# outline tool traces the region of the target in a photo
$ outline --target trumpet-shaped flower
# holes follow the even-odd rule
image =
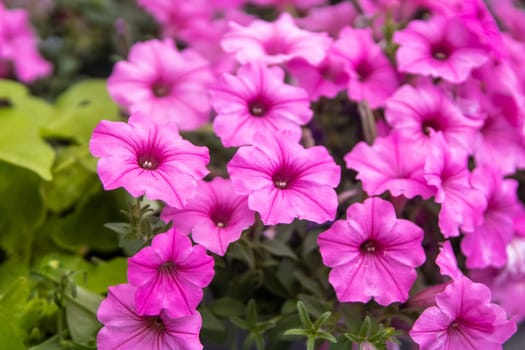
[[[484,219],[482,224],[474,228],[473,232],[466,234],[461,243],[461,249],[467,258],[466,262],[467,268],[482,268],[490,266],[501,267],[505,264],[507,259],[506,252],[506,245],[512,239],[513,233],[513,222],[517,207],[518,199],[516,194],[518,184],[515,180],[509,179],[503,179],[503,177],[496,169],[485,167],[476,168],[472,173],[471,182],[473,187],[481,191],[487,199],[487,206],[483,214]]]
[[[445,350],[466,349],[470,350],[485,349],[502,349],[502,345],[517,329],[515,322],[508,320],[505,311],[498,305],[491,303],[491,291],[486,285],[473,282],[462,274],[457,265],[450,243],[446,242],[436,260],[441,269],[442,273],[454,279],[446,287],[444,291],[435,296],[435,306],[428,307],[417,319],[409,333],[413,340],[418,343],[421,350]]]
[[[299,139],[301,135],[301,126],[309,122],[314,112],[310,109],[309,99],[305,90],[284,83],[284,73],[279,67],[269,68],[259,63],[250,63],[240,67],[236,77],[225,73],[219,83],[210,91],[212,104],[218,114],[213,122],[213,128],[225,146],[238,146],[251,144],[254,134],[258,131],[268,134],[274,133],[278,130],[288,131],[295,139]]]
[[[387,305],[394,302],[402,302],[408,300],[408,293],[417,276],[415,268],[423,263],[425,259],[425,254],[421,245],[423,237],[423,230],[411,222],[403,219],[397,219],[394,208],[391,203],[377,197],[367,198],[364,203],[357,203],[350,206],[347,211],[347,220],[337,220],[330,228],[319,235],[318,241],[324,264],[332,269],[329,276],[329,281],[334,288],[339,300],[343,302],[366,302],[373,298],[381,305]]]
[[[109,190],[124,187],[132,196],[137,197],[144,195],[150,199],[159,199],[174,207],[183,207],[187,200],[195,195],[198,181],[208,173],[206,166],[209,161],[208,148],[195,146],[189,142],[181,138],[175,124],[171,123],[160,124],[142,119],[136,119],[135,115],[129,119],[128,123],[120,122],[101,121],[94,130],[90,143],[90,151],[95,156],[99,158],[97,170],[105,190]]]
[[[441,133],[436,133],[432,138],[431,148],[424,165],[425,172],[424,176],[428,184],[436,190],[435,201],[441,204],[439,216],[439,226],[442,232],[445,237],[458,236],[460,226],[464,231],[472,232],[476,226],[483,222],[483,215],[487,202],[485,197],[481,191],[472,187],[470,180],[471,176],[467,166],[467,157],[464,153],[451,150],[445,141]]]
[[[109,287],[108,296],[101,304],[97,312],[97,318],[105,326],[97,333],[97,350],[133,350],[138,349],[161,350],[168,349],[191,350],[199,350],[203,348],[198,336],[202,323],[201,315],[197,312],[191,315],[178,318],[170,318],[164,310],[157,315],[147,316],[138,315],[136,309],[134,296],[137,288],[127,283],[115,286]]]
[[[432,135],[436,132],[441,132],[450,147],[458,148],[464,151],[470,151],[473,147],[477,131],[483,121],[466,118],[459,108],[440,89],[431,85],[423,85],[415,88],[409,85],[404,85],[388,100],[385,115],[388,122],[395,132],[399,133],[416,144],[420,149],[427,150]]]
[[[257,133],[254,138],[252,146],[244,146],[239,149],[227,166],[235,191],[248,195],[248,206],[253,210],[259,212],[264,223],[270,225],[280,223],[290,223],[296,218],[308,220],[318,223],[322,223],[334,219],[338,205],[336,193],[334,189],[340,182],[340,169],[323,146],[316,146],[305,149],[294,140],[284,133],[271,135]]]
[[[167,39],[163,41],[153,40],[137,43],[132,47],[127,61],[118,62],[108,80],[108,89],[110,94],[115,101],[132,112],[140,112],[143,117],[163,122],[174,121],[181,130],[191,130],[199,127],[209,120],[210,105],[206,89],[214,82],[214,77],[208,62],[196,52],[190,49],[178,52],[171,40]]]
[[[361,180],[363,188],[369,195],[379,195],[388,190],[392,195],[397,196],[403,195],[407,198],[412,198],[418,195],[426,199],[430,198],[434,193],[434,189],[427,184],[424,175],[425,155],[417,145],[395,133],[391,133],[386,137],[377,138],[372,146],[362,142],[358,143],[344,158],[347,168],[353,169],[358,172],[357,179]]]
[[[393,38],[394,42],[400,45],[396,55],[399,71],[441,78],[453,83],[459,83],[466,80],[473,69],[482,65],[488,60],[489,56],[487,48],[481,44],[477,36],[468,30],[461,19],[457,17],[445,17],[435,16],[428,21],[414,20],[404,29],[395,33]]]
[[[294,58],[302,58],[314,65],[320,63],[324,57],[325,53],[331,42],[331,40],[326,33],[315,33],[299,29],[294,22],[293,18],[289,14],[285,12],[274,22],[268,22],[259,20],[255,20],[249,25],[245,27],[233,22],[230,23],[230,30],[225,34],[221,43],[224,50],[230,53],[234,53],[238,61],[243,64],[252,61],[260,61],[266,64],[277,64],[284,63]]]
[[[196,196],[182,209],[165,207],[161,214],[161,218],[165,221],[173,221],[173,226],[181,232],[187,234],[191,232],[193,240],[210,251],[224,256],[229,244],[239,239],[243,231],[255,222],[254,212],[248,208],[248,196],[235,193],[230,180],[217,177],[210,182],[200,182]]]
[[[30,27],[28,15],[27,11],[23,9],[6,9],[0,1],[0,77],[2,77],[4,69],[7,73],[7,63],[12,63],[16,75],[22,82],[31,82],[37,79],[51,74],[52,67],[50,63],[43,59],[38,51],[37,40]]]
[[[192,247],[192,243],[188,237],[179,233],[174,228],[167,232],[154,237],[151,246],[145,247],[128,260],[128,277],[129,283],[137,287],[135,298],[137,313],[141,315],[157,315],[164,310],[168,316],[173,318],[190,315],[194,313],[203,296],[202,288],[206,287],[211,281],[214,275],[214,259],[208,255],[203,247],[198,245]]]
[[[380,46],[374,42],[371,29],[355,29],[347,27],[340,31],[338,40],[334,44],[334,51],[340,55],[347,63],[346,70],[349,76],[348,89],[348,96],[352,99],[358,101],[366,100],[371,108],[383,107],[386,99],[394,93],[399,84],[397,74],[390,62],[383,52]]]

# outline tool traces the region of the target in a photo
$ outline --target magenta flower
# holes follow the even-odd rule
[[[329,281],[335,290],[339,300],[343,302],[366,302],[373,298],[378,304],[387,305],[394,302],[402,302],[408,300],[408,293],[417,276],[415,268],[423,263],[425,259],[425,254],[421,244],[423,237],[423,230],[411,222],[403,219],[397,219],[394,209],[391,203],[377,197],[367,198],[364,203],[357,203],[350,206],[347,210],[347,220],[338,220],[330,228],[319,235],[318,241],[324,264],[332,269],[329,276]]]
[[[179,208],[185,205],[188,199],[194,196],[197,188],[197,181],[204,177],[208,172],[206,166],[209,161],[209,155],[206,147],[198,147],[181,138],[175,124],[171,123],[161,124],[138,119],[133,115],[127,123],[119,122],[101,121],[94,130],[90,142],[90,151],[95,157],[99,157],[97,170],[105,190],[109,190],[124,187],[132,196],[137,197],[144,195],[150,199],[159,199],[165,201],[168,205]]]
[[[465,277],[461,276],[446,287],[444,291],[436,295],[436,306],[429,307],[419,316],[409,333],[413,340],[418,343],[421,350],[449,350],[464,349],[468,350],[491,349],[502,349],[502,345],[516,330],[516,323],[508,320],[504,310],[497,305],[491,303],[491,292],[484,284],[474,283]]]
[[[441,132],[449,145],[454,148],[458,148],[464,151],[470,151],[473,147],[477,132],[482,122],[478,120],[471,119],[464,116],[458,106],[451,101],[442,90],[434,86],[427,84],[416,88],[409,85],[402,86],[386,103],[385,117],[394,132],[399,133],[423,150],[428,150],[431,136],[436,132]]]
[[[262,221],[268,225],[280,223],[290,223],[296,218],[308,220],[318,223],[322,223],[334,219],[338,205],[336,193],[334,189],[340,182],[340,169],[323,146],[316,146],[305,149],[285,134],[268,135],[259,133],[254,136],[253,146],[244,146],[239,149],[227,166],[235,190],[239,193],[248,195],[248,207],[260,213]]]
[[[167,232],[154,237],[151,246],[145,247],[128,260],[128,277],[129,283],[138,287],[135,296],[137,314],[142,315],[158,315],[163,309],[168,316],[173,318],[190,315],[194,313],[203,296],[202,288],[206,287],[214,277],[214,259],[208,255],[203,247],[198,245],[192,247],[192,243],[188,237],[178,233],[174,228]]]
[[[268,134],[272,134],[279,130],[288,131],[296,141],[301,137],[301,126],[309,122],[313,115],[307,94],[305,90],[284,83],[284,73],[279,67],[269,68],[259,63],[248,63],[240,68],[236,76],[224,74],[218,85],[210,91],[212,103],[218,114],[214,120],[213,127],[223,144],[228,147],[251,144],[254,136],[257,131]]]
[[[143,117],[160,121],[175,121],[181,130],[190,130],[198,128],[209,120],[210,105],[207,95],[207,89],[215,79],[207,61],[190,48],[179,53],[171,40],[167,39],[163,41],[153,40],[137,43],[132,47],[127,61],[118,62],[108,80],[108,89],[110,94],[115,101],[132,112],[140,112]]]
[[[30,26],[28,12],[23,9],[14,9],[10,10],[5,8],[2,2],[0,2],[0,78],[4,73],[9,73],[7,69],[7,63],[12,63],[16,75],[21,81],[29,83],[39,78],[45,77],[51,73],[53,67],[38,53],[37,39]]]
[[[293,19],[289,14],[285,12],[274,22],[267,22],[259,20],[254,20],[249,26],[245,27],[233,22],[230,23],[230,31],[226,33],[222,41],[222,46],[225,51],[230,53],[234,53],[238,61],[243,64],[252,61],[260,61],[267,64],[278,64],[286,62],[294,58],[302,58],[314,65],[322,61],[325,55],[326,49],[330,46],[331,40],[326,33],[314,33],[299,29],[295,24]]]
[[[134,350],[138,349],[159,350],[171,349],[188,350],[199,350],[203,348],[198,337],[202,323],[200,314],[196,312],[189,316],[177,318],[171,318],[163,311],[156,315],[148,316],[142,316],[137,313],[134,298],[136,287],[128,284],[122,284],[109,287],[108,295],[106,299],[102,301],[97,312],[97,318],[105,326],[97,333],[97,350]]]
[[[489,57],[487,48],[480,43],[478,38],[466,28],[462,20],[456,17],[447,18],[436,16],[427,21],[412,20],[406,28],[394,34],[394,42],[400,45],[396,55],[399,71],[442,78],[453,83],[465,81],[470,74],[471,70],[484,64]]]
[[[424,177],[424,171],[425,155],[417,145],[410,141],[403,138],[397,134],[391,132],[390,136],[377,138],[372,146],[362,142],[358,143],[344,158],[347,168],[353,169],[358,172],[357,179],[361,180],[363,188],[369,195],[380,195],[387,190],[394,196],[404,196],[409,199],[419,195],[426,200],[433,195],[435,190],[428,185]]]
[[[355,29],[347,27],[340,32],[338,40],[334,44],[334,51],[348,62],[347,69],[347,73],[349,74],[348,95],[351,99],[358,101],[366,100],[371,107],[375,108],[384,106],[385,101],[397,88],[399,84],[397,74],[389,60],[384,54],[380,46],[374,42],[371,29]]]
[[[487,204],[486,199],[481,191],[472,187],[470,180],[471,175],[467,166],[467,155],[461,152],[453,151],[444,140],[442,133],[436,133],[433,137],[429,153],[425,162],[425,178],[428,184],[436,190],[435,203],[441,203],[441,207],[439,215],[439,226],[442,232],[445,237],[458,236],[460,227],[467,232],[472,232],[476,226],[480,225],[483,221],[483,214]]]
[[[472,173],[471,182],[473,187],[481,191],[485,196],[487,200],[487,206],[483,214],[483,223],[475,227],[473,232],[466,234],[461,243],[461,249],[467,258],[466,265],[469,268],[482,268],[490,266],[499,267],[504,266],[507,260],[506,251],[507,243],[513,238],[513,223],[518,204],[517,191],[518,184],[515,180],[509,179],[504,179],[498,170],[486,167],[481,168],[477,167]]]
[[[305,17],[297,18],[296,21],[298,25],[310,31],[317,32],[326,32],[333,37],[337,37],[339,33],[343,28],[352,24],[358,15],[357,11],[351,3],[347,2],[341,2],[337,4],[315,7],[310,9]]]
[[[334,53],[333,46],[327,50],[325,58],[317,65],[312,65],[303,59],[295,59],[289,62],[286,66],[288,72],[297,80],[298,84],[308,92],[311,101],[318,100],[321,96],[333,98],[341,91],[345,90],[348,84],[349,76],[346,70],[346,61],[341,57]]]
[[[210,182],[200,182],[197,194],[183,209],[165,207],[161,214],[161,218],[165,221],[173,221],[173,226],[182,233],[191,233],[194,241],[209,250],[221,256],[225,254],[229,244],[239,239],[243,230],[251,226],[255,220],[254,212],[248,208],[248,196],[235,193],[230,180],[217,177]]]

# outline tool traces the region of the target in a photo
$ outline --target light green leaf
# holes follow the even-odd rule
[[[74,140],[81,144],[87,144],[91,136],[93,130],[100,120],[119,120],[119,111],[118,107],[111,99],[107,91],[106,81],[101,79],[91,79],[85,80],[72,86],[57,99],[54,112],[55,116],[51,122],[43,129],[43,133],[49,137],[69,139]]]
[[[0,308],[0,345],[4,346],[7,345],[9,350],[23,350],[26,348],[23,343],[22,333],[15,324],[12,315],[7,314]]]
[[[50,169],[54,158],[54,150],[40,137],[40,129],[48,120],[51,111],[51,107],[43,101],[27,95],[25,88],[17,85],[16,83],[3,81],[0,80],[0,100],[5,102],[0,107],[0,121],[2,126],[0,129],[0,159],[12,164],[29,169],[48,181],[52,178]]]

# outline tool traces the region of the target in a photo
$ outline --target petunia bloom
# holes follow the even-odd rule
[[[323,146],[316,146],[305,149],[287,135],[282,133],[273,135],[269,135],[257,133],[254,138],[252,146],[244,146],[239,149],[227,166],[235,191],[239,193],[248,195],[248,204],[251,209],[260,213],[262,221],[268,225],[280,223],[290,223],[296,218],[308,220],[318,223],[322,223],[334,219],[338,207],[337,195],[334,189],[340,182],[340,169]]]
[[[197,182],[208,173],[206,166],[209,161],[208,149],[204,147],[198,147],[185,140],[179,135],[176,125],[172,123],[161,124],[142,119],[137,119],[134,114],[127,123],[119,122],[101,121],[94,130],[89,145],[91,153],[99,158],[97,170],[105,190],[109,190],[124,187],[132,196],[137,197],[144,195],[150,199],[159,199],[165,201],[168,205],[179,208],[185,205],[188,199],[194,196],[197,188]]]
[[[163,309],[168,316],[173,318],[190,315],[194,313],[203,296],[202,288],[206,287],[211,281],[214,275],[214,259],[208,255],[203,247],[198,245],[192,247],[192,243],[188,237],[179,233],[174,229],[170,229],[167,233],[155,235],[151,245],[142,249],[128,260],[128,277],[129,283],[138,287],[135,296],[137,314],[143,315],[158,315]]]
[[[425,155],[418,146],[410,140],[405,139],[395,133],[391,133],[386,137],[378,137],[371,146],[364,142],[358,143],[344,158],[347,168],[353,169],[358,172],[357,179],[361,180],[363,188],[369,195],[379,195],[388,190],[392,195],[397,196],[403,195],[407,198],[412,198],[418,195],[427,200],[434,194],[435,190],[428,185],[424,177],[424,171]]]
[[[278,67],[268,68],[260,63],[248,63],[240,68],[236,76],[224,74],[217,85],[210,90],[212,105],[218,114],[213,123],[213,128],[225,146],[239,146],[251,143],[256,132],[271,134],[279,130],[287,131],[297,140],[301,135],[301,126],[309,122],[313,116],[313,112],[310,108],[309,98],[305,90],[284,83],[284,72]]]
[[[399,133],[414,143],[424,151],[428,149],[431,137],[436,132],[441,132],[450,147],[467,152],[471,150],[476,137],[476,133],[481,125],[481,121],[468,118],[464,116],[458,106],[440,89],[432,85],[423,85],[416,87],[404,85],[386,102],[385,118],[394,131]]]
[[[465,349],[469,350],[488,349],[502,349],[502,345],[516,330],[516,323],[507,319],[505,311],[498,305],[491,303],[491,291],[486,285],[473,282],[462,274],[458,268],[449,242],[446,242],[436,261],[440,266],[443,273],[453,278],[452,282],[447,285],[444,291],[435,296],[435,306],[428,307],[417,319],[409,333],[412,339],[419,344],[420,350],[448,350]]]
[[[97,335],[97,350],[133,350],[138,349],[161,350],[168,349],[191,350],[197,350],[204,349],[199,339],[199,334],[202,324],[200,313],[196,312],[191,315],[178,318],[170,318],[164,310],[157,315],[147,316],[138,315],[136,309],[134,296],[137,288],[128,284],[122,284],[109,287],[108,295],[106,299],[102,301],[97,312],[97,318],[104,325]]]
[[[164,41],[152,40],[134,44],[130,51],[127,61],[118,62],[108,80],[108,89],[111,96],[116,102],[133,113],[140,112],[143,117],[163,122],[174,121],[181,130],[192,130],[198,128],[209,120],[210,105],[206,90],[214,81],[213,73],[207,61],[196,52],[189,48],[179,53],[174,45],[173,41],[166,39]]]
[[[160,216],[165,221],[173,221],[173,225],[179,232],[187,234],[191,232],[193,240],[210,251],[224,256],[229,244],[239,239],[243,231],[254,223],[255,217],[254,212],[248,208],[248,196],[235,193],[230,180],[217,177],[209,182],[203,181],[199,183],[197,194],[184,208],[180,209],[165,207]]]
[[[252,61],[260,61],[266,64],[277,64],[284,63],[294,58],[302,58],[314,65],[319,63],[324,58],[326,50],[330,46],[331,40],[326,33],[315,33],[299,29],[294,22],[293,18],[287,13],[282,13],[276,21],[272,22],[268,22],[260,20],[255,20],[249,25],[245,27],[233,22],[230,23],[230,30],[225,34],[221,43],[224,51],[235,54],[238,61],[243,64]]]
[[[396,55],[399,71],[441,78],[453,83],[459,83],[466,80],[474,68],[479,67],[485,63],[489,57],[487,48],[479,42],[478,38],[466,28],[461,19],[456,17],[444,17],[436,16],[427,21],[414,20],[404,29],[395,33],[393,38],[394,42],[400,45]]]
[[[439,226],[441,231],[445,237],[458,236],[460,227],[467,232],[472,232],[476,226],[480,225],[483,221],[483,214],[487,204],[487,200],[481,191],[471,186],[471,175],[468,169],[467,159],[467,155],[462,152],[451,150],[449,145],[446,143],[442,134],[439,132],[433,135],[429,153],[425,161],[424,174],[427,184],[436,190],[435,198],[435,202],[441,204],[439,215]]]
[[[349,75],[348,88],[348,96],[352,99],[358,101],[367,101],[372,108],[376,108],[384,106],[386,99],[392,95],[399,85],[397,73],[379,45],[374,42],[371,29],[355,29],[347,27],[340,31],[339,37],[334,44],[334,52],[339,55],[347,62],[346,71]]]
[[[513,222],[518,206],[517,189],[518,183],[512,179],[504,179],[498,170],[486,166],[474,169],[471,179],[472,186],[481,191],[485,196],[487,200],[487,206],[483,213],[483,223],[475,228],[471,233],[466,234],[461,243],[461,248],[466,257],[466,266],[469,268],[482,268],[490,266],[497,267],[502,267],[507,262],[506,250],[506,246],[512,238],[513,234]]]
[[[329,281],[335,290],[339,300],[343,302],[366,302],[373,298],[378,304],[387,305],[394,302],[402,302],[408,300],[408,293],[417,276],[415,268],[423,263],[425,259],[425,254],[421,244],[423,237],[423,230],[416,225],[409,221],[397,218],[392,204],[377,197],[372,197],[361,203],[357,203],[350,206],[347,211],[347,220],[337,220],[330,228],[319,235],[318,240],[323,263],[332,269],[329,275]]]
[[[14,72],[21,81],[29,83],[39,78],[45,77],[51,73],[52,69],[52,65],[43,58],[38,51],[37,39],[30,26],[28,12],[24,9],[6,9],[1,1],[0,4],[0,78],[4,73],[9,73],[7,68],[9,63],[13,63]]]

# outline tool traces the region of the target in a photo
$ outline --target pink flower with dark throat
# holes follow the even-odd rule
[[[339,300],[343,302],[366,302],[373,298],[378,304],[387,305],[394,302],[402,302],[408,300],[408,293],[417,276],[415,268],[423,263],[425,259],[425,254],[421,244],[423,237],[423,230],[416,225],[409,221],[397,218],[392,204],[377,197],[372,197],[361,203],[352,204],[347,210],[347,220],[337,220],[330,228],[319,235],[318,241],[324,265],[332,268],[328,280],[335,290]]]
[[[255,20],[249,25],[245,27],[233,22],[230,23],[230,30],[225,34],[221,43],[224,51],[235,54],[238,61],[243,64],[252,61],[260,61],[266,64],[277,64],[284,63],[294,58],[302,58],[311,64],[316,65],[324,58],[326,50],[329,47],[331,40],[326,33],[315,33],[299,29],[294,22],[292,17],[284,11],[276,21],[270,22]]]
[[[488,49],[480,43],[478,37],[467,29],[461,19],[456,17],[447,18],[436,16],[427,21],[415,20],[411,21],[405,29],[394,33],[394,42],[400,45],[396,55],[399,71],[441,78],[453,83],[459,83],[466,80],[472,70],[484,64],[489,58]]]
[[[248,207],[260,213],[262,222],[268,225],[280,223],[290,223],[296,218],[322,223],[334,219],[338,207],[337,195],[334,189],[340,182],[340,169],[324,147],[316,146],[306,149],[283,133],[273,135],[257,133],[254,138],[252,146],[244,146],[239,149],[227,166],[235,191],[239,193],[248,195]]]
[[[210,106],[207,93],[207,89],[214,81],[213,73],[207,61],[196,52],[190,49],[178,52],[172,40],[167,39],[163,41],[153,40],[137,43],[132,47],[127,61],[118,62],[108,80],[108,89],[110,94],[115,101],[133,113],[141,112],[142,117],[162,122],[175,121],[181,130],[190,130],[198,128],[209,120]]]
[[[203,247],[198,245],[193,246],[189,238],[179,233],[174,228],[165,233],[156,235],[153,240],[151,246],[145,247],[128,260],[128,277],[129,283],[138,287],[135,296],[137,313],[141,315],[157,315],[164,310],[168,316],[173,318],[190,315],[194,313],[203,296],[203,289],[212,281],[214,274],[214,259],[208,255]]]
[[[144,195],[150,199],[159,199],[165,201],[168,205],[179,208],[185,205],[188,199],[194,196],[197,188],[197,182],[208,173],[206,166],[210,160],[207,147],[198,147],[185,140],[179,135],[176,125],[172,123],[161,124],[143,119],[137,119],[134,114],[127,123],[121,122],[101,121],[94,130],[90,142],[90,150],[93,155],[100,158],[98,162],[97,170],[104,189],[109,190],[124,187],[132,196],[137,197]]]
[[[165,207],[161,214],[161,218],[165,221],[173,221],[173,226],[181,232],[186,234],[191,232],[193,240],[210,251],[220,255],[225,254],[229,244],[239,239],[243,231],[255,222],[255,213],[248,208],[248,196],[235,193],[231,181],[216,176],[211,182],[200,181],[197,194],[184,208],[180,209]]]
[[[388,97],[395,92],[399,84],[397,73],[379,45],[374,42],[371,29],[355,29],[347,27],[340,31],[339,37],[334,44],[334,52],[342,57],[347,63],[346,71],[349,75],[348,88],[348,96],[355,101],[367,101],[371,108],[382,107]]]
[[[254,135],[257,131],[268,134],[272,134],[279,130],[289,132],[293,138],[299,140],[301,133],[301,126],[309,122],[313,115],[307,94],[305,90],[284,83],[284,72],[278,67],[268,68],[260,63],[248,63],[240,68],[236,76],[225,74],[221,77],[219,84],[210,90],[212,104],[218,114],[213,123],[213,128],[225,146],[240,146],[252,143]]]
[[[109,287],[108,296],[101,304],[97,312],[97,318],[105,326],[97,333],[97,350],[134,350],[138,349],[159,350],[171,349],[186,350],[199,350],[203,348],[199,338],[199,334],[202,324],[201,315],[196,311],[192,315],[178,318],[170,318],[164,310],[157,315],[147,316],[138,315],[136,309],[134,296],[137,288],[128,284],[121,284]]]

